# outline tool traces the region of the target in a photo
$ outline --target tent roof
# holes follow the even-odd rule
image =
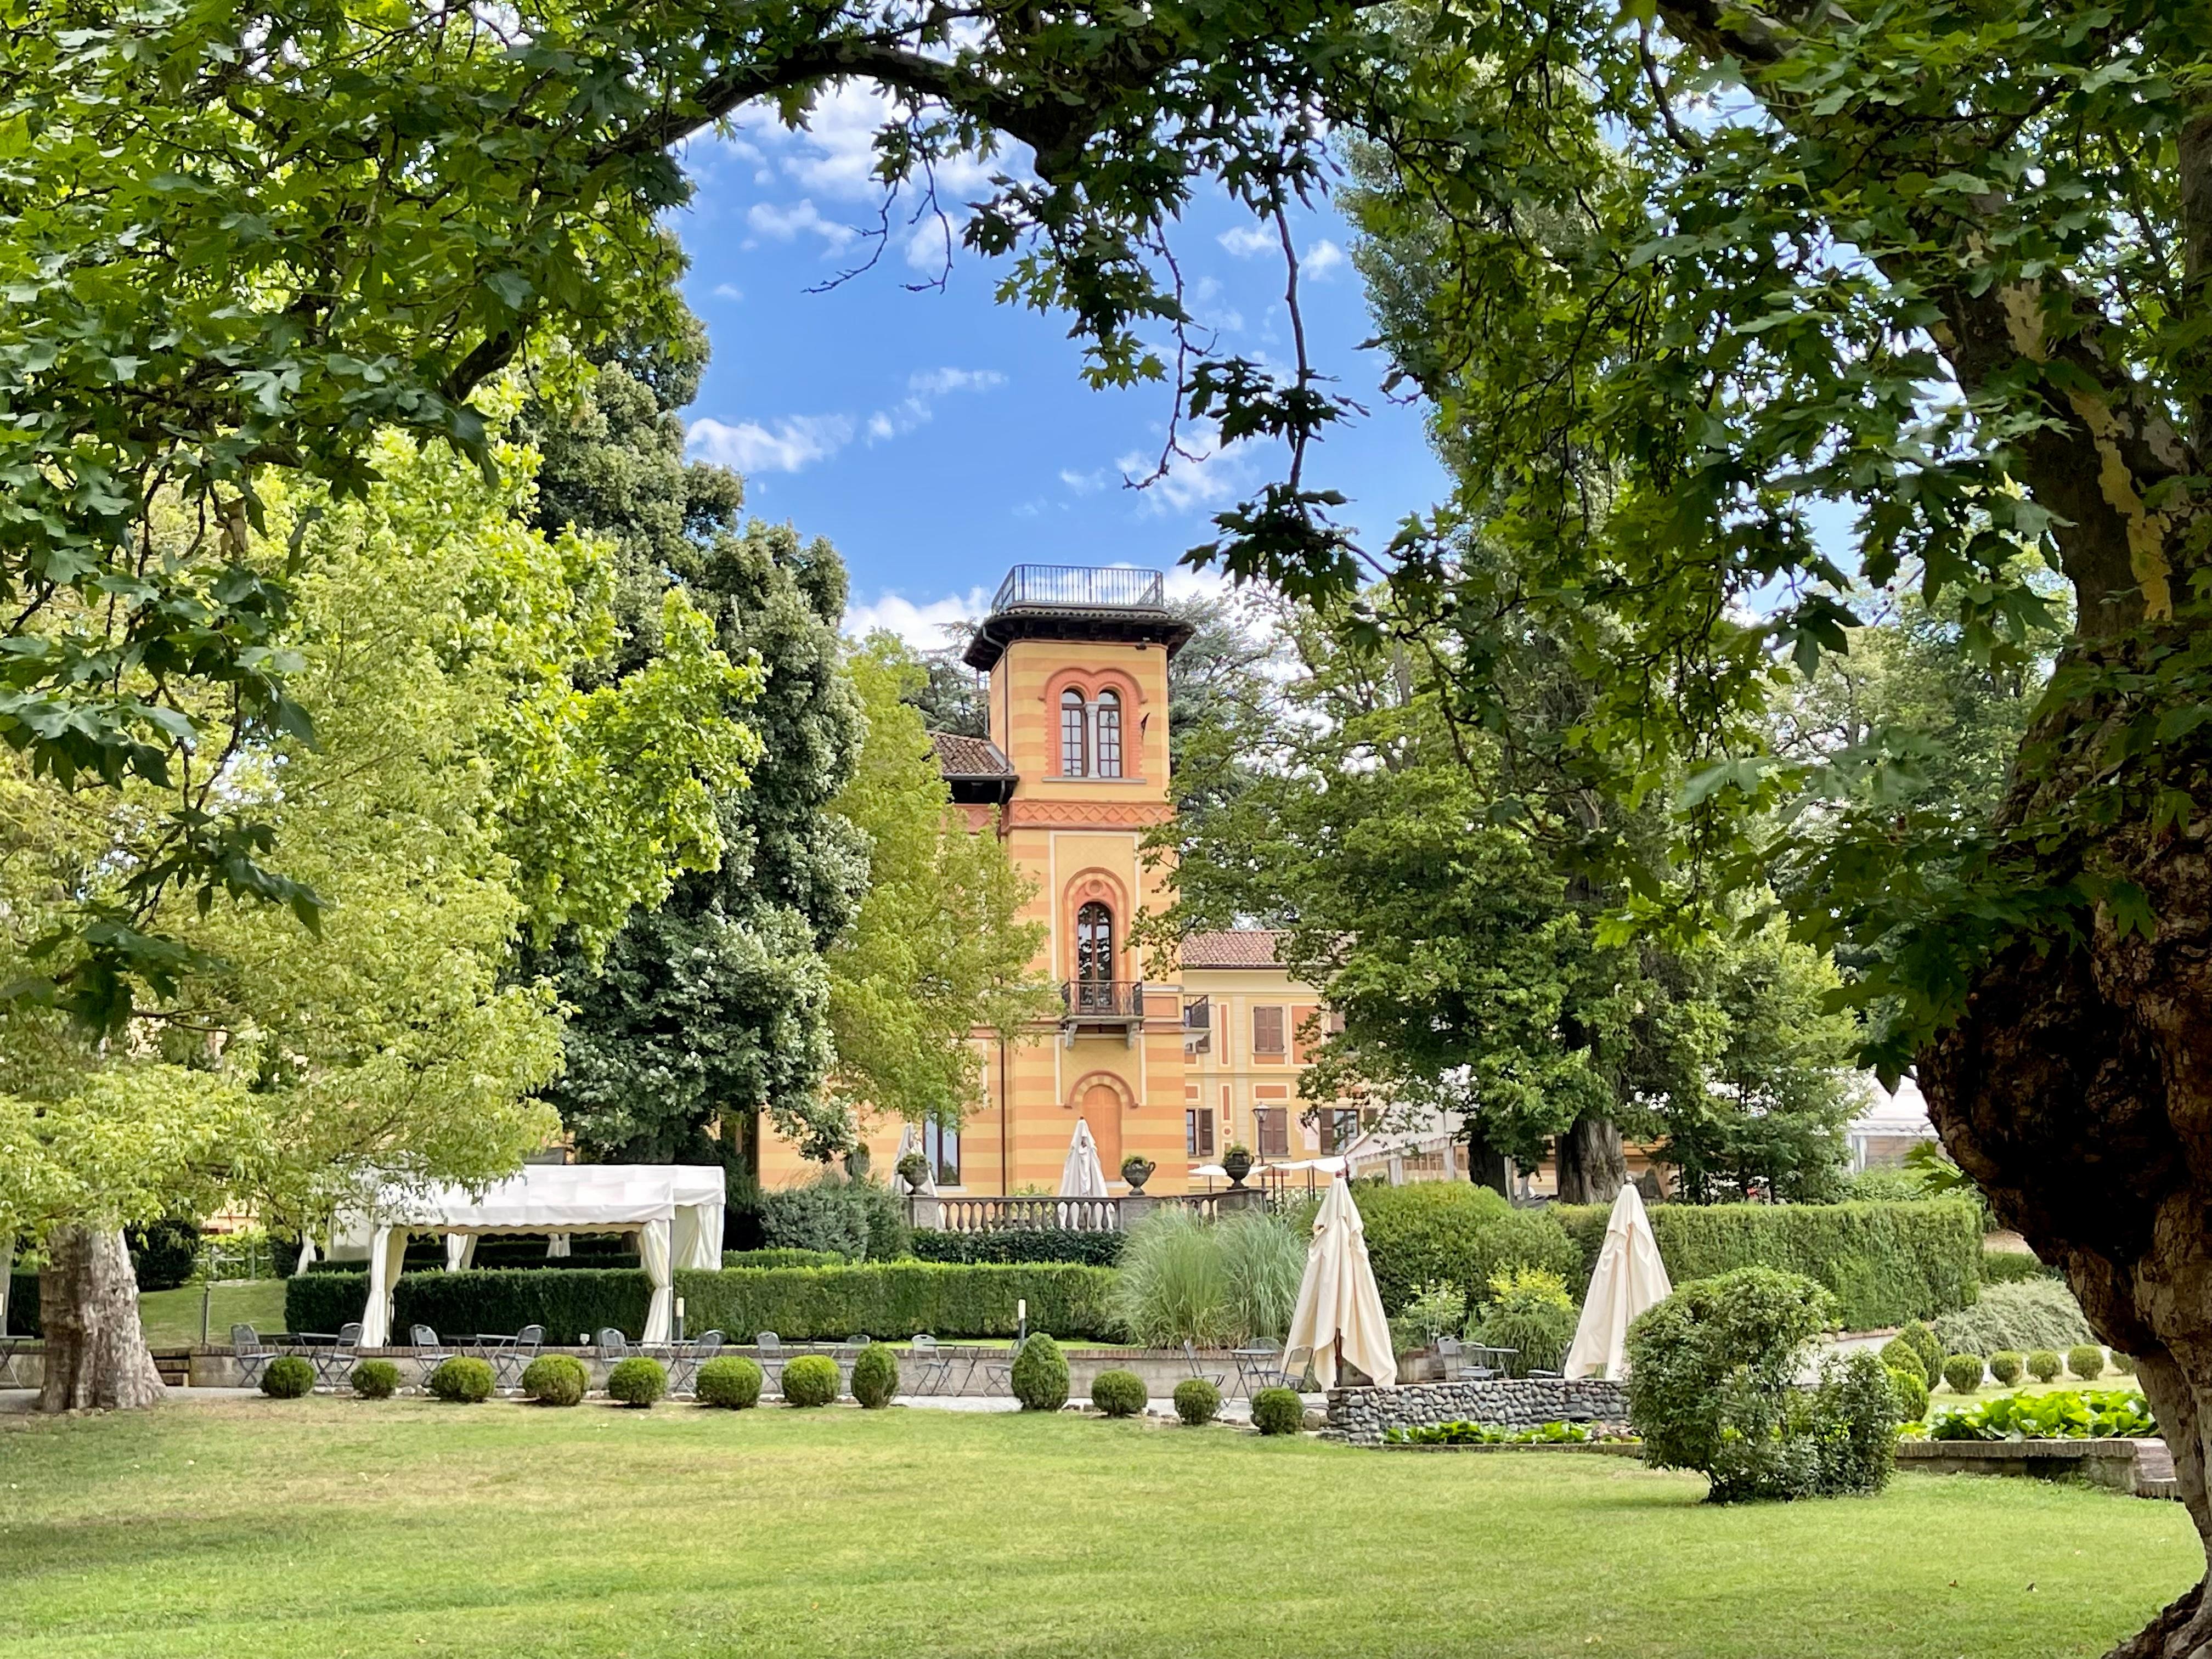
[[[726,1174],[720,1166],[638,1165],[527,1165],[518,1174],[493,1183],[478,1194],[454,1184],[422,1190],[386,1186],[376,1204],[378,1223],[455,1232],[560,1231],[670,1220],[678,1208],[726,1202]]]

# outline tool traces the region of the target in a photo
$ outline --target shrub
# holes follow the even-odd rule
[[[1811,1431],[1819,1447],[1819,1469],[1814,1490],[1820,1496],[1874,1492],[1886,1486],[1893,1474],[1899,1417],[1897,1400],[1887,1372],[1875,1356],[1863,1352],[1829,1358],[1822,1365],[1818,1384],[1806,1401]]]
[[[1091,1232],[1054,1228],[1006,1228],[986,1232],[967,1233],[919,1229],[912,1230],[910,1248],[917,1260],[949,1263],[1032,1263],[1060,1262],[1110,1267],[1117,1263],[1127,1236],[1119,1232]]]
[[[1028,1337],[1013,1362],[1011,1378],[1012,1391],[1024,1411],[1056,1411],[1066,1403],[1069,1390],[1069,1367],[1053,1337],[1041,1333]]]
[[[835,1267],[848,1265],[848,1258],[832,1252],[793,1248],[764,1248],[757,1249],[725,1251],[720,1258],[723,1269],[751,1267]]]
[[[311,1392],[315,1380],[315,1370],[307,1358],[295,1355],[284,1355],[273,1359],[263,1370],[259,1384],[260,1390],[268,1397],[286,1400],[303,1397]]]
[[[574,1407],[581,1401],[589,1389],[589,1371],[582,1361],[573,1354],[548,1354],[534,1358],[523,1372],[520,1382],[524,1394],[539,1404],[553,1407]]]
[[[2027,1353],[2025,1363],[2027,1373],[2039,1382],[2049,1383],[2058,1376],[2062,1369],[2061,1357],[2057,1352],[2046,1349],[2039,1349]]]
[[[1489,1299],[1478,1316],[1474,1327],[1475,1340],[1485,1346],[1516,1350],[1508,1369],[1514,1376],[1525,1376],[1531,1369],[1558,1370],[1572,1340],[1578,1323],[1578,1311],[1560,1276],[1541,1268],[1512,1267],[1492,1275],[1488,1282]]]
[[[1948,1356],[1943,1363],[1942,1376],[1947,1384],[1959,1394],[1973,1393],[1980,1388],[1985,1371],[1984,1361],[1980,1355],[1959,1353]]]
[[[1119,1418],[1136,1415],[1145,1411],[1149,1397],[1147,1386],[1140,1377],[1126,1370],[1110,1370],[1100,1372],[1093,1381],[1091,1396],[1093,1406],[1109,1417]]]
[[[1954,1199],[1907,1203],[1660,1205],[1650,1210],[1654,1234],[1673,1282],[1678,1285],[1743,1267],[1761,1266],[1810,1277],[1832,1291],[1838,1319],[1850,1329],[1872,1329],[1967,1307],[1977,1297],[1982,1251],[1980,1219],[1973,1206]],[[1609,1212],[1607,1206],[1553,1206],[1581,1250],[1583,1266],[1569,1286],[1579,1294],[1595,1266]]]
[[[1982,1283],[1986,1286],[2036,1279],[2057,1277],[2055,1272],[2033,1255],[2026,1252],[1986,1249],[1983,1252],[1981,1268]]]
[[[1714,1502],[1758,1497],[1795,1497],[1816,1488],[1820,1476],[1820,1453],[1812,1436],[1792,1433],[1793,1381],[1826,1323],[1832,1299],[1822,1287],[1807,1277],[1748,1267],[1683,1285],[1632,1323],[1627,1336],[1629,1418],[1644,1443],[1645,1461],[1656,1467],[1694,1470],[1707,1474]]]
[[[142,1291],[175,1289],[185,1284],[191,1277],[203,1242],[199,1226],[194,1219],[169,1217],[126,1231],[126,1242],[138,1287]]]
[[[2043,1348],[2059,1350],[2092,1340],[2087,1322],[2068,1286],[2062,1282],[2041,1277],[1988,1287],[1974,1306],[1945,1315],[1936,1322],[1936,1334],[1948,1352],[1990,1352],[2001,1348],[2018,1352]]]
[[[2017,1383],[2023,1371],[2023,1358],[2021,1354],[2014,1351],[2002,1350],[1990,1355],[1989,1373],[2000,1386],[2010,1387]]]
[[[645,1356],[632,1356],[618,1361],[609,1370],[606,1390],[611,1399],[624,1405],[648,1408],[666,1393],[667,1372],[659,1362]]]
[[[1446,1336],[1457,1336],[1465,1327],[1468,1304],[1464,1291],[1452,1281],[1440,1279],[1425,1282],[1403,1309],[1398,1320],[1416,1340],[1413,1346],[1426,1346]]]
[[[894,1351],[885,1343],[872,1343],[862,1350],[854,1362],[851,1375],[851,1393],[863,1408],[878,1409],[889,1406],[899,1390],[900,1375]]]
[[[2093,1344],[2081,1344],[2069,1347],[2065,1356],[2066,1369],[2073,1376],[2085,1380],[2093,1380],[2102,1376],[2106,1369],[2105,1353],[2101,1346]]]
[[[491,1366],[484,1359],[457,1355],[442,1361],[431,1374],[426,1387],[434,1397],[453,1403],[479,1403],[489,1398],[494,1390],[495,1378]]]
[[[1897,1402],[1897,1413],[1900,1420],[1909,1422],[1919,1421],[1925,1417],[1929,1398],[1929,1389],[1916,1365],[1913,1369],[1887,1368],[1887,1374]]]
[[[1298,1395],[1289,1388],[1275,1387],[1261,1389],[1251,1401],[1251,1418],[1255,1427],[1264,1436],[1290,1435],[1302,1431],[1304,1421],[1304,1407]]]
[[[1492,1275],[1508,1266],[1535,1267],[1588,1279],[1574,1243],[1552,1211],[1516,1210],[1499,1193],[1471,1182],[1413,1182],[1397,1188],[1370,1182],[1354,1183],[1353,1193],[1363,1218],[1370,1260],[1386,1313],[1400,1313],[1426,1284],[1441,1279],[1456,1285],[1472,1306],[1481,1301]]]
[[[1899,1333],[1900,1339],[1911,1345],[1919,1358],[1923,1373],[1931,1389],[1940,1379],[1942,1360],[1947,1351],[1942,1340],[1930,1327],[1917,1320],[1905,1323]],[[1965,1345],[1954,1345],[1955,1351],[1968,1351]]]
[[[1288,1330],[1304,1270],[1310,1241],[1283,1218],[1264,1212],[1247,1211],[1215,1221],[1210,1231],[1221,1262],[1226,1293],[1228,1339],[1235,1344],[1279,1341]]]
[[[1886,1368],[1894,1370],[1907,1370],[1920,1380],[1923,1394],[1930,1380],[1919,1349],[1900,1335],[1891,1339],[1881,1346],[1879,1356]]]
[[[1229,1294],[1224,1261],[1211,1236],[1208,1224],[1187,1207],[1163,1206],[1130,1231],[1123,1248],[1121,1267],[1110,1294],[1116,1318],[1133,1340],[1150,1346],[1170,1346],[1187,1341],[1206,1346],[1221,1346],[1227,1333]]]
[[[699,1368],[696,1381],[695,1395],[699,1405],[726,1409],[748,1409],[756,1406],[763,1391],[764,1375],[761,1367],[751,1359],[736,1355],[711,1359]]]
[[[766,1245],[835,1253],[853,1261],[891,1261],[906,1255],[910,1237],[903,1200],[885,1184],[863,1176],[842,1176],[831,1173],[808,1185],[762,1194],[759,1217]]]
[[[2120,1375],[2131,1376],[2136,1373],[2136,1363],[2132,1357],[2114,1349],[2110,1352],[2110,1359],[2112,1369]]]
[[[835,1360],[826,1355],[805,1355],[787,1361],[782,1371],[782,1393],[787,1404],[792,1407],[809,1408],[826,1407],[837,1399],[841,1380]]]
[[[1220,1404],[1220,1394],[1213,1383],[1203,1378],[1193,1377],[1178,1383],[1172,1396],[1176,1414],[1186,1425],[1197,1426],[1211,1422],[1218,1414]]]
[[[391,1398],[398,1390],[401,1376],[396,1364],[388,1360],[370,1359],[359,1363],[350,1373],[349,1382],[356,1395],[362,1399],[380,1400]]]

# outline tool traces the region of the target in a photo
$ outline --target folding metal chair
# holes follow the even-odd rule
[[[725,1343],[724,1333],[717,1329],[702,1334],[697,1339],[680,1347],[672,1358],[668,1389],[671,1395],[696,1394],[697,1375],[701,1366],[718,1355]]]
[[[334,1388],[346,1384],[356,1358],[362,1327],[361,1322],[349,1322],[341,1327],[332,1344],[310,1351],[308,1356],[323,1383]]]
[[[532,1324],[525,1327],[512,1338],[506,1340],[491,1357],[498,1385],[502,1389],[520,1389],[521,1373],[538,1355],[544,1342],[544,1328],[541,1324]]]
[[[782,1387],[782,1371],[790,1357],[784,1349],[778,1334],[773,1331],[757,1332],[754,1340],[758,1362],[763,1370],[765,1386],[780,1394]]]
[[[1224,1389],[1226,1384],[1226,1373],[1209,1372],[1202,1369],[1194,1343],[1185,1340],[1182,1346],[1191,1377],[1208,1381],[1218,1391]]]
[[[259,1374],[279,1353],[262,1341],[253,1326],[249,1324],[234,1324],[231,1328],[231,1344],[239,1361],[245,1386],[258,1387]]]
[[[915,1395],[932,1395],[950,1385],[953,1361],[942,1353],[937,1340],[932,1334],[917,1333],[912,1340],[911,1351],[915,1370]]]
[[[416,1324],[410,1328],[410,1344],[416,1351],[416,1356],[419,1363],[433,1365],[452,1357],[452,1352],[442,1346],[434,1329],[426,1325]]]
[[[625,1334],[616,1328],[602,1328],[597,1334],[594,1345],[600,1355],[610,1361],[617,1361],[628,1356],[629,1349]]]

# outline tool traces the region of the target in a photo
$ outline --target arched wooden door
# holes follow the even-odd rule
[[[1121,1157],[1121,1118],[1123,1110],[1118,1093],[1105,1083],[1095,1083],[1085,1089],[1077,1103],[1079,1115],[1087,1121],[1097,1148],[1102,1168],[1109,1181],[1117,1179]]]

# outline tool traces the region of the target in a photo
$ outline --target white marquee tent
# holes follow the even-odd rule
[[[648,1165],[526,1165],[520,1172],[476,1193],[458,1185],[418,1190],[387,1185],[368,1215],[351,1220],[342,1231],[354,1250],[335,1248],[333,1254],[354,1254],[364,1246],[369,1270],[369,1292],[359,1343],[364,1347],[383,1346],[390,1340],[393,1285],[401,1271],[407,1237],[414,1231],[445,1234],[449,1269],[465,1267],[477,1236],[489,1233],[635,1232],[652,1293],[642,1339],[647,1343],[665,1342],[672,1333],[674,1268],[719,1268],[726,1191],[725,1171],[719,1166]]]

